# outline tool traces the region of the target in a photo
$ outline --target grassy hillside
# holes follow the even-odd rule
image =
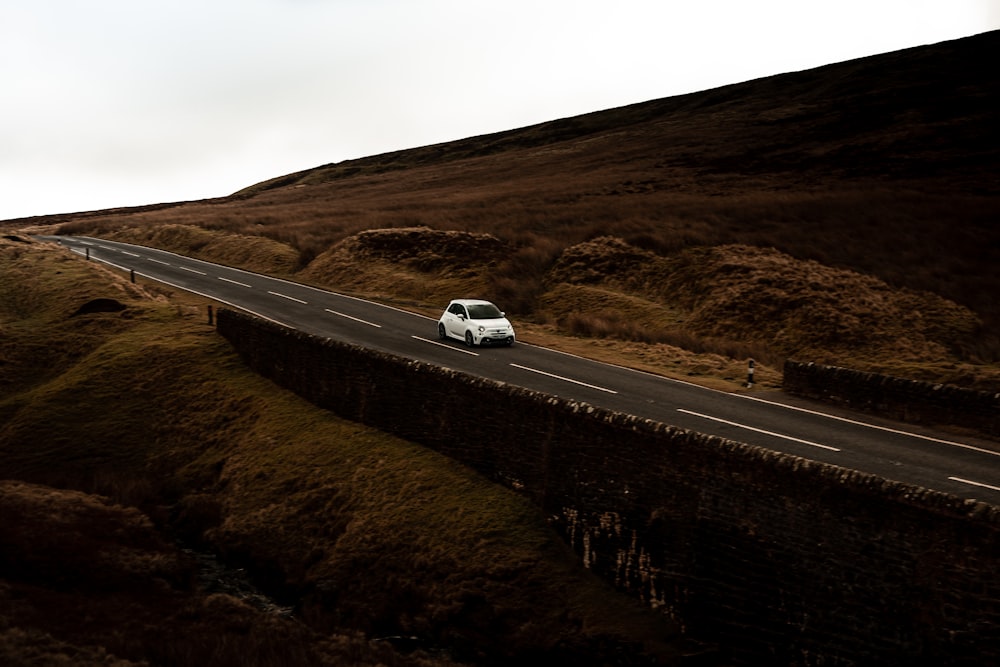
[[[583,664],[619,650],[660,656],[668,665],[678,643],[675,626],[592,578],[527,502],[433,452],[331,416],[248,372],[206,320],[204,303],[154,287],[130,284],[126,278],[52,245],[4,239],[0,241],[0,445],[5,480],[0,483],[0,655],[4,664],[321,665],[442,665],[491,657],[540,656]],[[263,609],[251,598],[201,587],[198,562],[181,545],[221,554],[228,563],[244,566],[276,601]],[[373,639],[397,635],[419,638],[412,654]],[[99,299],[114,300],[121,310],[81,309]],[[274,612],[284,606],[294,607],[294,616]]]
[[[1000,197],[1000,81],[991,68],[1000,33],[990,34],[452,142],[328,165],[276,178],[217,199],[6,221],[0,241],[0,449],[6,478],[0,487],[0,663],[187,664],[433,665],[490,654],[577,660],[625,645],[672,657],[676,630],[592,581],[527,504],[435,454],[320,412],[247,372],[205,321],[204,302],[150,286],[132,285],[104,268],[12,233],[34,230],[111,236],[365,295],[435,315],[453,296],[482,296],[500,301],[528,340],[657,372],[738,388],[750,355],[758,360],[757,383],[777,387],[781,360],[789,356],[977,387],[1000,387]],[[243,598],[199,587],[200,564],[176,539],[245,565],[279,604],[295,604],[295,620]],[[418,635],[421,650],[407,654],[371,637]],[[80,309],[99,297],[120,303],[121,310]]]
[[[775,366],[786,356],[870,368],[890,368],[914,376],[988,387],[1000,350],[1000,276],[995,268],[1000,252],[1000,168],[1000,84],[989,63],[1000,45],[1000,32],[987,34],[456,141],[318,167],[257,184],[231,196],[206,201],[16,221],[7,224],[135,239],[372,295],[412,300],[418,290],[430,296],[412,305],[434,311],[450,297],[475,294],[496,299],[520,321],[579,336],[587,334],[642,345],[665,340],[688,352],[711,351],[729,357],[751,353]],[[654,284],[648,292],[614,263],[600,263],[607,275],[586,283],[555,283],[556,267],[592,240],[611,237],[653,256],[661,266],[684,266],[687,277],[711,248],[748,248],[742,255],[786,258],[763,266],[799,268],[778,274],[753,312],[736,312],[726,300],[701,308],[693,320],[691,294],[672,295]],[[384,251],[362,285],[353,268],[373,256],[373,230],[429,228],[419,239],[401,234],[390,242],[400,261]],[[883,358],[864,341],[873,341],[894,321],[916,326],[916,340],[886,347]],[[623,305],[607,305],[608,291],[623,303],[652,302],[664,319],[644,315],[642,324],[613,321]],[[761,307],[781,320],[784,329],[759,326]],[[472,234],[437,250],[442,232]],[[189,232],[193,228],[215,232],[220,248]],[[928,304],[934,313],[929,324],[912,313]],[[838,290],[817,292],[818,284],[843,279]],[[706,265],[700,284],[710,284],[716,264]],[[855,282],[868,294],[862,304],[853,298]],[[732,289],[749,295],[757,279]],[[466,253],[463,243],[491,238]],[[726,315],[714,323],[705,319],[710,311]],[[254,251],[235,249],[241,243],[254,245]],[[860,329],[845,336],[843,326]]]

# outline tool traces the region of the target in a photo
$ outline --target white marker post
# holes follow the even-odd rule
[[[754,375],[755,363],[753,359],[749,359],[748,366],[747,387],[752,388],[754,381]]]

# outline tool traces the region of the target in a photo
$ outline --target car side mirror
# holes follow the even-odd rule
[[[500,317],[505,317],[506,315],[507,314],[503,311],[500,312]]]
[[[458,314],[457,316],[459,319],[464,321],[466,318],[467,317],[463,314]]]

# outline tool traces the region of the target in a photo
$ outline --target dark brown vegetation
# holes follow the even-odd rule
[[[0,538],[0,663],[7,665],[342,665],[561,664],[647,664],[655,658],[670,665],[679,639],[673,622],[618,594],[584,569],[529,502],[433,451],[341,419],[308,404],[248,371],[206,320],[203,302],[139,284],[51,245],[0,240]],[[238,581],[219,590],[216,578],[233,572],[206,568],[198,552],[216,554],[229,568],[242,567],[271,598],[267,600]],[[121,309],[80,308],[95,303],[117,303]]]
[[[499,301],[530,339],[664,373],[714,377],[736,388],[748,355],[759,359],[758,381],[776,386],[781,360],[789,356],[977,387],[1000,387],[1000,226],[1000,82],[992,69],[1000,33],[990,34],[541,124],[537,126],[335,164],[283,176],[221,199],[6,221],[0,280],[0,451],[9,479],[0,492],[0,548],[12,578],[0,581],[0,657],[12,664],[71,662],[75,664],[192,664],[192,654],[220,664],[296,664],[291,655],[301,664],[448,664],[449,658],[422,650],[406,656],[371,637],[410,633],[459,651],[462,658],[563,650],[565,656],[673,636],[585,576],[526,504],[421,449],[334,419],[250,376],[181,297],[137,288],[72,258],[55,261],[22,236],[31,231],[103,235],[152,245],[437,312],[452,296],[479,295]],[[270,615],[192,584],[193,567],[162,528],[250,566],[273,592],[299,600],[297,621]],[[120,312],[73,312],[101,297],[126,305]],[[45,530],[78,536],[69,542],[33,539]],[[109,537],[86,534],[77,522],[106,527]]]
[[[1000,274],[995,269],[1000,250],[998,183],[1000,85],[991,64],[1000,33],[978,36],[457,141],[329,165],[273,179],[222,199],[27,221],[36,224],[62,223],[59,231],[131,238],[368,294],[408,299],[431,310],[458,293],[494,297],[520,320],[549,325],[554,331],[688,347],[730,355],[754,354],[774,366],[787,356],[988,386],[983,365],[1000,357]],[[652,275],[641,285],[615,264],[596,260],[606,273],[588,276],[587,285],[607,292],[594,302],[575,277],[551,273],[568,249],[606,236],[692,274],[708,252],[727,255],[753,279],[738,286],[747,308],[727,299],[708,306],[727,317],[713,324],[694,314],[698,292],[663,289],[678,279]],[[901,357],[898,348],[871,349],[866,345],[905,310],[905,327],[915,338]],[[425,235],[355,237],[371,230],[428,227]],[[630,307],[608,299],[652,307],[640,326],[622,317]],[[914,311],[923,311],[926,292],[935,321],[925,330]],[[441,232],[470,232],[476,237],[457,237],[444,249]],[[940,307],[950,309],[956,328],[941,327]],[[785,328],[759,322],[777,313]],[[861,305],[853,298],[855,282],[867,296]],[[700,278],[710,284],[718,262]],[[968,309],[962,313],[938,297]]]

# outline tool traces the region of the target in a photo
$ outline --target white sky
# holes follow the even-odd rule
[[[0,219],[223,196],[265,179],[328,163],[472,136],[960,37],[1000,28],[1000,0],[493,0],[0,0]]]

